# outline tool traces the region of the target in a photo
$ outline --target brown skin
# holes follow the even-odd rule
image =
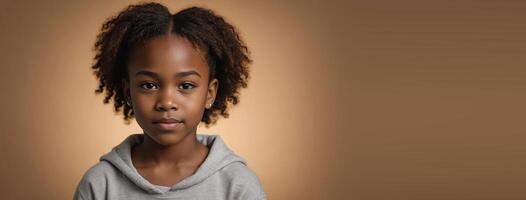
[[[144,142],[133,147],[131,154],[132,162],[139,174],[152,184],[166,186],[172,186],[194,173],[208,155],[208,148],[199,142],[196,137],[197,127],[201,120],[205,109],[214,101],[218,86],[218,79],[208,80],[209,70],[205,57],[200,50],[195,48],[185,39],[176,35],[171,34],[158,37],[148,40],[143,48],[139,48],[131,53],[128,68],[129,82],[124,81],[124,92],[130,99],[137,122],[144,132]],[[182,121],[175,129],[166,130],[161,128],[153,122],[164,117],[172,117]],[[152,71],[155,75],[140,74],[136,75],[140,71]],[[194,71],[198,74],[185,75],[180,72]]]

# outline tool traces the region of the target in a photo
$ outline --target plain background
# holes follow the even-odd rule
[[[270,199],[345,199],[368,200],[418,199],[499,200],[526,199],[526,128],[524,124],[526,93],[526,29],[524,25],[526,5],[525,1],[468,1],[370,0],[336,1],[161,1],[174,12],[191,5],[202,5],[214,10],[236,26],[252,52],[253,62],[249,87],[241,92],[241,103],[232,110],[230,118],[219,120],[217,125],[209,129],[200,128],[199,133],[220,134],[234,151],[248,160],[250,166],[259,176]],[[0,5],[0,106],[0,193],[3,199],[71,199],[74,190],[83,173],[104,154],[130,134],[142,132],[138,124],[125,125],[120,114],[114,114],[112,104],[102,104],[103,95],[94,95],[97,82],[91,71],[95,37],[105,19],[119,12],[134,1],[3,1]]]

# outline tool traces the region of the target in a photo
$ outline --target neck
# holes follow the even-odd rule
[[[146,166],[177,166],[190,164],[195,163],[196,159],[199,159],[200,155],[207,153],[207,148],[197,140],[196,133],[192,133],[187,135],[183,138],[178,143],[170,145],[162,145],[156,142],[150,137],[146,134],[144,134],[144,139],[142,143],[138,145],[136,149],[140,156]]]

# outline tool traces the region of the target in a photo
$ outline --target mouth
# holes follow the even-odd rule
[[[174,118],[161,118],[161,119],[153,121],[153,124],[159,128],[165,130],[172,130],[177,128],[182,125],[182,121]]]
[[[157,123],[154,123],[154,125],[155,125],[159,128],[165,130],[172,130],[178,128],[183,123],[179,122],[161,122]]]

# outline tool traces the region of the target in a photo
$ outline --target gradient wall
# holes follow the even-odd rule
[[[242,91],[241,103],[232,110],[230,119],[221,119],[216,126],[209,129],[201,128],[198,132],[222,135],[233,150],[248,160],[250,166],[259,176],[270,199],[354,199],[358,200],[461,199],[526,199],[526,128],[524,124],[526,92],[526,29],[524,25],[526,5],[525,1],[393,1],[381,0],[329,1],[313,0],[304,1],[161,1],[174,12],[191,5],[203,5],[213,9],[237,26],[252,52],[254,63],[248,89]],[[98,30],[104,20],[135,1],[5,1],[0,2],[0,106],[0,199],[71,199],[74,190],[83,173],[104,154],[130,134],[142,131],[137,124],[125,125],[119,115],[114,114],[112,105],[102,105],[103,96],[93,94],[98,83],[90,70],[93,56],[92,47]]]

